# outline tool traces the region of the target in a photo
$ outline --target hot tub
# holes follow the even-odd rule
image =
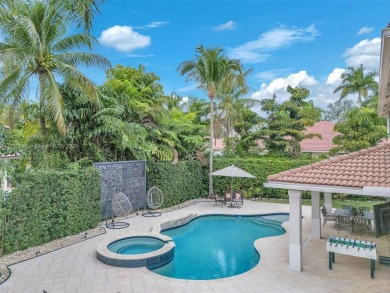
[[[141,267],[146,267],[149,269],[156,269],[169,263],[174,258],[174,243],[170,237],[164,235],[151,233],[149,234],[135,234],[123,237],[110,238],[100,243],[97,248],[97,256],[100,261],[108,265],[120,267],[126,267],[130,268]]]

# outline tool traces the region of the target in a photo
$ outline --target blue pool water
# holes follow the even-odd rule
[[[115,253],[132,255],[133,254],[141,254],[151,252],[159,249],[164,246],[164,242],[158,239],[150,237],[128,237],[116,241],[109,244],[107,248],[111,251]]]
[[[172,238],[176,245],[175,250],[175,257],[169,264],[152,271],[158,274],[173,278],[197,280],[207,280],[228,277],[243,273],[251,269],[258,264],[260,257],[254,247],[254,241],[260,238],[284,234],[285,232],[281,225],[281,223],[289,219],[287,214],[279,214],[277,215],[255,216],[246,217],[242,216],[207,216],[197,218],[188,224],[178,228],[164,231],[162,233]]]

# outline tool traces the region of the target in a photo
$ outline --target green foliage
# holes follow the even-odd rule
[[[202,166],[199,161],[182,161],[175,165],[167,162],[148,162],[148,167],[147,176],[149,188],[155,185],[156,186],[161,189],[164,195],[164,207],[168,207],[179,204],[188,200],[201,197],[208,193],[204,190]]]
[[[263,183],[268,182],[267,176],[315,162],[314,159],[310,160],[302,159],[282,158],[264,157],[260,158],[242,159],[238,158],[232,159],[222,158],[217,158],[214,160],[215,164],[215,171],[229,166],[234,165],[248,172],[257,178],[234,178],[218,176],[214,176],[214,190],[221,194],[227,189],[231,188],[231,183],[233,189],[242,189],[246,198],[266,197],[281,198],[287,198],[287,190],[267,188],[263,187]]]
[[[261,101],[262,106],[262,110],[268,114],[267,123],[268,124],[261,132],[264,143],[269,153],[286,153],[292,156],[298,156],[301,150],[300,143],[303,140],[308,138],[319,137],[319,134],[305,134],[304,131],[308,126],[313,126],[314,123],[319,120],[321,113],[320,109],[315,108],[312,101],[305,101],[309,96],[309,90],[301,87],[292,88],[291,86],[287,86],[287,90],[291,95],[289,99],[281,104],[276,103],[276,96],[274,95],[272,99],[266,99]]]
[[[3,203],[2,214],[7,214],[7,220],[0,244],[0,251],[7,253],[38,245],[52,240],[81,232],[96,226],[100,222],[101,178],[100,174],[94,167],[76,171],[55,171],[51,170],[22,174],[21,182]],[[4,202],[8,203],[6,208]]]
[[[342,99],[332,103],[328,104],[327,109],[324,113],[324,119],[329,121],[333,121],[337,122],[343,120],[348,110],[352,109],[354,106],[354,102],[348,99]]]
[[[358,104],[360,108],[364,99],[368,97],[370,92],[375,92],[378,88],[378,84],[374,78],[378,75],[377,72],[371,72],[365,73],[365,69],[363,65],[358,66],[360,67],[355,68],[351,66],[348,67],[348,70],[341,75],[342,83],[334,91],[334,93],[341,91],[340,100],[351,94],[358,94]]]
[[[377,145],[377,143],[387,136],[386,125],[386,119],[378,117],[377,111],[378,110],[364,107],[355,108],[348,111],[344,120],[336,124],[334,130],[342,134],[337,136],[333,140],[336,147],[332,149],[330,153],[333,154],[341,152],[351,152]]]
[[[36,1],[1,1],[0,6],[0,33],[2,37],[0,44],[0,56],[2,63],[0,70],[0,100],[16,105],[27,96],[31,83],[38,81],[37,93],[39,97],[40,121],[42,131],[46,130],[46,119],[52,119],[61,133],[65,133],[66,127],[63,115],[63,98],[58,88],[57,80],[66,80],[70,86],[83,92],[98,106],[99,102],[95,84],[77,69],[81,67],[95,66],[105,69],[111,68],[108,60],[101,56],[87,52],[78,52],[80,48],[91,48],[97,40],[86,32],[73,34],[68,30],[76,24],[80,24],[80,16],[69,8],[69,1],[49,0]],[[84,3],[83,8],[91,7]],[[77,10],[80,5],[72,6]]]

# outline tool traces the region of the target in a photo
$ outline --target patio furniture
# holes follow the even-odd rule
[[[151,211],[157,209],[161,207],[164,201],[164,196],[162,190],[155,186],[152,186],[147,193],[146,199],[147,211],[142,214],[142,216],[147,217],[152,217],[161,216],[162,214],[161,212],[155,211]]]
[[[342,226],[346,227],[350,227],[350,229],[351,233],[353,230],[353,216],[344,216],[338,215],[340,216],[336,216],[336,226],[339,234],[340,228]]]
[[[371,228],[370,222],[371,222],[367,217],[361,216],[356,216],[354,217],[353,218],[353,231],[356,231],[356,229],[360,229],[365,230],[367,236]]]
[[[216,193],[214,193],[208,198],[213,199],[214,199],[214,206],[215,206],[219,203],[221,203],[221,207],[223,207],[225,200],[225,198],[221,196]]]
[[[132,205],[130,201],[124,193],[120,192],[113,194],[112,201],[112,206],[113,216],[110,223],[109,224],[106,218],[106,227],[110,229],[120,229],[125,228],[129,226],[129,223],[120,221],[115,222],[115,218],[118,217],[123,217],[129,215],[132,211]]]
[[[232,205],[232,191],[233,190],[229,189],[225,191],[224,204],[226,205],[229,201],[231,207]]]
[[[232,202],[236,204],[238,206],[240,203],[242,207],[243,205],[243,194],[242,190],[235,190],[233,193]]]
[[[374,279],[375,266],[375,262],[377,258],[377,248],[376,243],[361,240],[338,237],[334,236],[330,236],[326,243],[326,248],[329,253],[329,269],[332,270],[332,266],[335,261],[335,253],[337,253],[359,257],[370,259],[370,268],[371,278]]]
[[[321,210],[323,218],[323,227],[324,227],[327,221],[335,221],[336,223],[336,216],[333,214],[328,212],[324,206]]]
[[[346,215],[353,215],[353,210],[354,210],[352,206],[346,205],[342,205],[342,210],[344,210]]]

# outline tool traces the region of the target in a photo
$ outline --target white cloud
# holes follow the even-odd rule
[[[272,80],[269,84],[265,83],[262,84],[259,91],[258,91],[251,96],[254,98],[261,98],[259,99],[267,98],[271,98],[273,94],[278,92],[281,93],[286,91],[288,85],[295,87],[299,85],[304,86],[302,87],[309,86],[313,86],[318,84],[318,81],[312,76],[308,75],[306,71],[302,70],[297,73],[291,74],[285,78],[279,78]]]
[[[346,49],[343,55],[346,59],[345,61],[348,66],[358,67],[362,64],[366,69],[371,71],[379,68],[380,55],[381,39],[379,38],[375,38],[370,40],[366,39],[361,41],[355,45],[351,48]]]
[[[356,35],[368,34],[368,33],[372,32],[374,28],[372,27],[366,27],[367,26],[360,28],[360,29],[357,33]]]
[[[334,85],[342,82],[341,77],[341,76],[345,71],[345,69],[337,68],[335,68],[328,76],[326,82],[326,84],[330,85]]]
[[[229,55],[234,58],[240,59],[242,62],[257,63],[266,61],[270,56],[269,52],[287,47],[298,42],[306,42],[313,41],[319,34],[314,25],[309,25],[311,26],[300,28],[293,27],[289,28],[284,26],[277,27],[262,34],[257,40],[251,41],[229,50]]]
[[[185,104],[189,102],[189,98],[190,97],[186,96],[182,98],[179,104],[181,105]]]
[[[165,26],[169,24],[169,21],[155,21],[153,22],[152,22],[146,25],[135,27],[133,28],[139,29],[143,29],[156,28]]]
[[[99,42],[107,46],[115,49],[122,52],[130,52],[136,49],[140,48],[144,48],[150,46],[151,42],[151,37],[140,34],[134,31],[132,27],[128,26],[122,26],[116,25],[114,26],[102,31],[100,38],[97,38]]]
[[[236,23],[234,21],[230,20],[223,24],[221,24],[213,28],[213,30],[221,31],[228,30],[234,30],[236,27]]]
[[[315,77],[308,74],[306,70],[303,70],[289,75],[283,78],[280,77],[273,80],[268,83],[263,83],[260,87],[260,89],[253,94],[252,98],[260,100],[265,99],[270,99],[275,93],[278,102],[282,102],[288,99],[291,95],[286,91],[289,84],[291,87],[301,86],[310,90],[310,94],[309,99],[313,100],[315,106],[325,109],[328,104],[337,101],[339,98],[339,93],[333,94],[333,92],[338,82],[337,77],[343,69],[335,68],[328,76],[327,80],[323,82],[318,81]]]

